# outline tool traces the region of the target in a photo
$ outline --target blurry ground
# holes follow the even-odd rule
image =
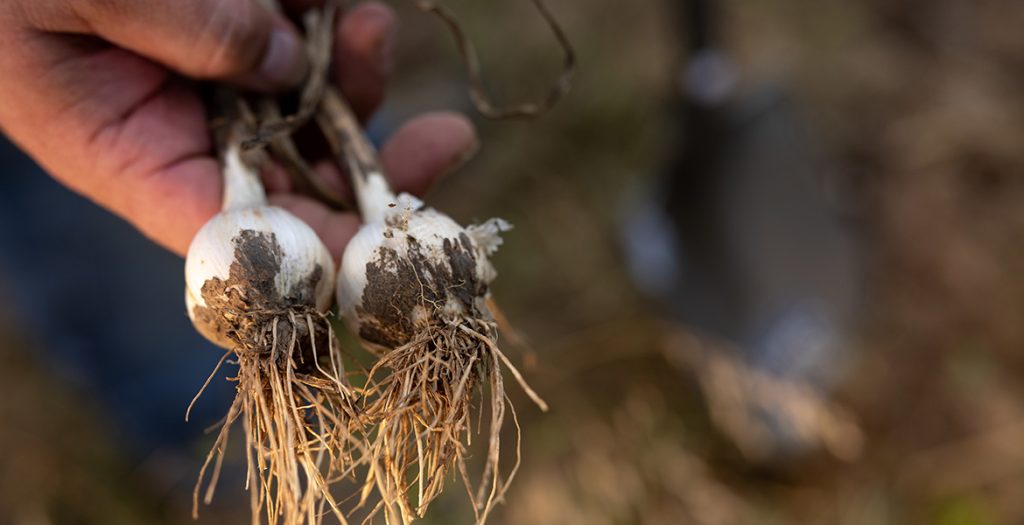
[[[496,293],[508,316],[531,340],[533,351],[517,356],[532,384],[554,408],[540,415],[514,387],[510,389],[524,428],[523,467],[494,523],[529,524],[939,523],[964,525],[1024,522],[1024,305],[1024,87],[1024,5],[1016,0],[873,0],[863,2],[768,0],[726,2],[724,31],[742,66],[745,90],[769,82],[787,86],[852,191],[836,199],[868,243],[867,305],[852,342],[855,356],[832,402],[745,370],[678,328],[663,323],[626,282],[616,235],[625,195],[659,168],[665,148],[673,78],[681,53],[663,0],[552,2],[578,47],[581,64],[574,93],[550,115],[536,122],[483,123],[483,149],[475,160],[427,199],[463,222],[500,215],[517,225],[495,262],[501,273]],[[55,385],[23,355],[31,345],[7,326],[0,350],[0,478],[0,523],[187,523],[187,510],[148,487],[145,474],[119,462],[99,411]],[[525,2],[464,2],[452,2],[471,22],[493,85],[501,96],[522,97],[541,89],[557,65],[553,44]],[[465,104],[451,89],[460,72],[444,34],[432,19],[405,9],[397,102],[386,119],[421,110]],[[802,415],[823,451],[790,461],[756,461],[761,433],[743,414],[753,402],[779,403]],[[431,509],[430,523],[465,523],[464,499],[453,484],[450,496]]]

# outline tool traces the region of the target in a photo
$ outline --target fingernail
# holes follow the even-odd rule
[[[260,79],[273,88],[289,88],[297,86],[304,80],[309,66],[304,47],[297,35],[286,29],[277,28],[271,33],[266,52],[257,73]]]

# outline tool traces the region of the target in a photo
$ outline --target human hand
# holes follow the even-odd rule
[[[308,67],[295,27],[282,15],[265,10],[257,0],[3,0],[0,4],[0,112],[0,128],[60,182],[127,220],[150,238],[179,254],[184,254],[195,233],[221,206],[221,174],[208,131],[208,120],[193,79],[213,79],[260,91],[292,88],[301,81]],[[390,73],[395,20],[390,9],[371,1],[354,8],[339,20],[335,48],[336,82],[361,117],[371,114],[381,102]],[[424,192],[437,177],[462,161],[477,145],[472,125],[462,116],[436,112],[413,119],[399,130],[380,151],[385,170],[397,191]],[[288,209],[313,226],[337,260],[360,223],[354,214],[335,212],[310,197],[295,192],[285,177],[268,175],[270,202]],[[341,173],[327,161],[315,166],[328,184],[340,184]],[[286,9],[300,11],[318,0],[283,0]]]

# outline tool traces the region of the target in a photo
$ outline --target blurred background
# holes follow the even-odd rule
[[[506,348],[553,410],[542,415],[514,385],[509,389],[523,428],[523,467],[492,524],[998,524],[1024,521],[1024,221],[1024,4],[1016,0],[633,0],[549,1],[580,55],[573,94],[540,120],[479,121],[483,148],[471,163],[442,183],[426,200],[464,223],[500,216],[516,225],[496,259],[495,297],[527,344],[506,341]],[[0,523],[18,525],[189,523],[189,500],[197,469],[211,441],[201,431],[226,411],[231,387],[221,380],[203,396],[193,422],[184,423],[184,410],[220,355],[192,333],[182,306],[182,261],[151,246],[127,226],[60,188],[8,147],[2,151],[5,190],[0,206],[0,369]],[[529,2],[450,0],[480,51],[488,82],[499,101],[541,95],[559,71],[558,47]],[[463,69],[441,24],[398,1],[401,24],[397,86],[371,128],[380,137],[415,112],[448,107],[470,112]],[[198,523],[241,523],[248,519],[239,479],[228,478]],[[424,523],[470,523],[466,499],[455,482]]]

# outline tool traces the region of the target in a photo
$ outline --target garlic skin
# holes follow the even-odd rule
[[[197,331],[216,345],[230,349],[238,347],[237,337],[232,337],[239,313],[278,312],[293,308],[313,308],[322,313],[331,306],[335,272],[333,258],[313,229],[300,219],[282,208],[267,205],[256,171],[245,165],[236,147],[226,154],[224,210],[205,224],[190,243],[185,266],[187,312]]]
[[[441,318],[451,319],[477,315],[487,311],[485,302],[489,294],[489,285],[497,275],[488,258],[501,244],[500,232],[511,229],[505,221],[493,219],[480,226],[463,227],[443,213],[424,207],[422,202],[407,193],[392,199],[391,206],[377,216],[378,220],[365,224],[351,240],[342,258],[337,281],[337,301],[340,314],[350,329],[373,346],[390,347],[403,344],[425,327]]]

